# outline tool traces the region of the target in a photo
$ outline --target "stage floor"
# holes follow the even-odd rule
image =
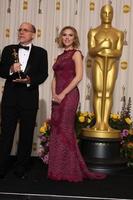
[[[108,175],[108,177],[104,180],[85,180],[82,182],[76,183],[72,183],[65,181],[54,181],[47,179],[47,166],[43,164],[39,158],[32,158],[32,162],[31,169],[27,175],[26,179],[19,179],[15,177],[13,173],[13,169],[9,172],[5,178],[0,180],[0,200],[24,200],[28,199],[33,200],[45,200],[49,199],[53,200],[65,200],[70,199],[68,200],[91,199],[99,199],[97,200],[104,199],[112,199],[110,200],[117,199],[133,199],[133,169],[131,168],[118,172],[115,174]]]

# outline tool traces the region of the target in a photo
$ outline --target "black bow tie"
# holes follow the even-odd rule
[[[20,48],[26,49],[24,50],[29,50],[29,46],[24,46],[20,44],[17,46]]]

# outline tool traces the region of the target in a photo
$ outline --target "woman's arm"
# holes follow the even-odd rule
[[[56,79],[54,75],[53,77],[51,87],[52,95],[52,97],[53,99],[56,94]]]

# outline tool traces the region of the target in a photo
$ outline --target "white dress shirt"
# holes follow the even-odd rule
[[[26,50],[22,48],[19,48],[18,54],[19,60],[20,65],[21,63],[21,70],[24,72],[25,69],[28,61],[31,49],[32,44],[29,44],[24,46],[29,46],[29,50]]]

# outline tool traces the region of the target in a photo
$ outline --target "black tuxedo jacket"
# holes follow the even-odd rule
[[[29,76],[31,81],[30,86],[27,86],[27,84],[15,83],[11,82],[14,78],[14,74],[10,76],[10,68],[11,66],[15,61],[14,53],[13,55],[14,49],[18,54],[18,45],[9,45],[4,48],[2,54],[0,64],[0,77],[6,79],[4,89],[2,100],[2,106],[20,106],[21,108],[30,109],[37,109],[38,107],[39,93],[38,89],[38,85],[44,82],[48,76],[48,64],[47,51],[43,48],[32,45],[31,50],[27,64],[24,73]]]

